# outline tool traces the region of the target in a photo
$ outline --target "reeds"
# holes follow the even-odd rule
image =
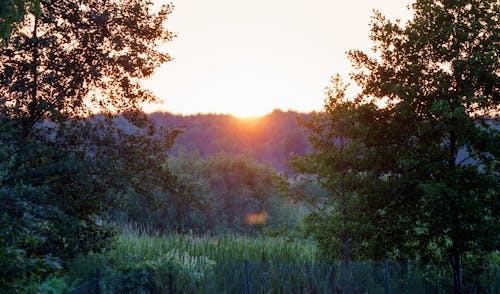
[[[449,292],[451,286],[448,282],[448,269],[408,262],[387,264],[367,261],[352,261],[347,272],[341,262],[325,262],[318,253],[316,245],[310,240],[290,240],[278,237],[250,236],[231,234],[197,236],[191,233],[159,235],[142,233],[131,230],[126,230],[118,239],[115,248],[100,254],[92,254],[76,259],[68,271],[69,281],[75,286],[90,280],[95,281],[91,285],[99,284],[106,294],[135,289],[158,293],[330,293],[338,292],[383,293],[390,291],[401,293],[434,293]],[[499,271],[497,265],[492,267],[491,278],[483,282],[483,288],[495,292],[499,283]],[[96,282],[96,271],[100,276]]]

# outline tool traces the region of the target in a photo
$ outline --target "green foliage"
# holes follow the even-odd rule
[[[279,238],[262,238],[227,235],[218,237],[187,235],[174,235],[154,236],[142,235],[128,231],[120,237],[115,248],[104,254],[93,254],[77,257],[69,267],[68,280],[73,284],[78,284],[93,279],[98,269],[105,281],[109,276],[110,281],[105,283],[109,289],[121,289],[127,287],[129,291],[167,291],[172,288],[179,292],[203,288],[208,284],[212,285],[216,275],[220,278],[223,273],[229,269],[225,264],[229,262],[241,263],[246,260],[259,261],[303,261],[315,258],[315,247],[311,242],[305,241],[291,243]]]
[[[95,279],[96,271],[100,270],[100,284],[103,290],[111,292],[115,289],[123,289],[128,285],[132,291],[146,291],[153,289],[170,293],[199,292],[209,293],[245,291],[249,289],[259,292],[268,292],[279,291],[288,292],[311,291],[315,288],[319,293],[329,293],[337,291],[351,291],[375,293],[385,293],[387,269],[390,290],[399,293],[407,293],[410,288],[412,293],[447,292],[451,288],[445,277],[450,272],[444,266],[426,265],[417,261],[409,262],[383,264],[379,262],[361,261],[353,261],[346,275],[350,283],[342,284],[342,274],[345,269],[339,262],[325,263],[314,242],[302,239],[292,242],[283,238],[256,237],[233,235],[169,235],[155,236],[126,232],[119,238],[116,248],[105,253],[80,256],[70,265],[67,279],[74,285],[85,285],[85,281]],[[500,280],[491,279],[483,284],[485,291],[493,291]],[[489,274],[491,278],[498,274],[498,268],[491,268]],[[495,263],[498,256],[494,256],[486,261]],[[489,278],[483,274],[481,278]]]
[[[498,19],[500,7],[497,1],[417,1],[414,6],[416,16],[403,27],[389,21],[377,13],[374,19],[371,38],[375,43],[376,52],[382,57],[379,61],[358,51],[351,52],[350,57],[360,71],[354,73],[355,80],[363,87],[363,95],[378,98],[388,97],[388,107],[374,111],[372,116],[385,124],[371,124],[373,138],[365,138],[375,154],[389,151],[392,155],[385,162],[377,161],[384,169],[378,173],[387,175],[385,187],[376,193],[385,203],[373,203],[394,217],[390,220],[377,217],[378,222],[385,221],[387,230],[379,231],[377,239],[391,240],[392,245],[425,255],[440,255],[429,248],[436,247],[441,249],[446,260],[453,255],[460,256],[469,251],[483,250],[490,251],[498,248],[498,192],[498,160],[494,145],[498,145],[498,125],[488,114],[494,115],[499,104],[500,76],[497,69],[500,64],[500,51]],[[400,233],[401,226],[405,228],[405,237],[399,240],[393,236]]]
[[[148,293],[159,291],[167,291],[169,285],[178,285],[182,285],[182,288],[178,286],[176,290],[184,290],[188,289],[190,284],[201,281],[205,278],[205,272],[210,270],[211,262],[207,260],[203,260],[202,262],[198,262],[187,255],[180,256],[169,251],[165,256],[161,256],[154,260],[134,260],[128,259],[126,264],[120,264],[116,267],[116,271],[120,273],[120,277],[116,284],[112,286],[113,291],[130,291]]]
[[[7,41],[10,37],[13,31],[19,23],[24,17],[25,12],[26,4],[31,3],[24,0],[4,0],[0,5],[0,46],[5,46]]]
[[[302,155],[312,150],[302,126],[298,125],[296,118],[298,116],[308,117],[309,114],[287,111],[276,110],[261,117],[250,119],[242,119],[228,115],[216,114],[176,115],[169,113],[155,113],[149,114],[156,126],[182,126],[184,132],[177,138],[171,152],[176,155],[180,150],[197,151],[203,159],[223,153],[233,155],[244,154],[261,162],[268,162],[278,171],[291,170],[287,163],[291,154],[298,154]]]
[[[27,133],[38,122],[45,119],[61,121],[70,116],[82,116],[96,111],[107,112],[124,112],[140,109],[139,103],[155,101],[155,97],[140,87],[139,80],[150,76],[155,68],[170,59],[168,54],[156,49],[156,43],[170,41],[174,35],[164,28],[163,24],[172,9],[171,5],[162,6],[156,14],[151,13],[151,2],[142,0],[106,2],[91,0],[77,2],[71,1],[34,1],[33,8],[25,11],[17,29],[11,35],[6,46],[0,47],[0,92],[5,93],[1,97],[1,114],[24,119],[20,122]],[[34,21],[25,21],[30,18]]]
[[[208,179],[208,183],[213,191],[213,196],[219,198],[220,207],[215,207],[215,213],[221,215],[219,212],[226,214],[225,221],[230,226],[237,226],[243,223],[244,216],[249,213],[256,213],[265,209],[262,205],[265,199],[272,196],[276,192],[273,186],[273,181],[274,171],[269,167],[251,160],[242,156],[228,156],[221,154],[207,160],[207,164],[203,175]]]
[[[144,198],[156,192],[174,191],[183,198],[182,187],[170,173],[163,172],[168,150],[179,131],[175,129],[157,130],[140,110],[140,104],[156,99],[149,93],[141,89],[138,80],[152,74],[155,67],[170,59],[168,55],[155,49],[157,42],[169,41],[174,36],[162,26],[172,8],[164,5],[155,15],[150,10],[152,3],[148,1],[36,1],[2,1],[0,14],[3,45],[0,50],[0,200],[5,204],[0,209],[0,221],[3,229],[0,233],[1,289],[9,290],[17,279],[39,280],[66,266],[69,260],[82,253],[99,252],[109,247],[116,231],[106,223],[106,211],[120,203],[121,198],[128,193],[134,193]],[[85,117],[96,111],[104,112],[105,116]]]
[[[259,230],[264,226],[284,225],[290,228],[295,227],[303,215],[300,211],[300,207],[287,202],[281,196],[277,181],[277,173],[269,165],[260,163],[248,156],[238,155],[220,154],[203,160],[198,153],[180,150],[178,155],[171,157],[168,161],[168,165],[172,173],[178,175],[182,182],[189,183],[192,192],[202,204],[200,211],[194,211],[188,207],[183,209],[174,207],[169,211],[170,215],[164,213],[158,220],[147,218],[153,226],[160,220],[178,225],[179,229],[201,231],[207,231],[234,230],[242,232],[254,232]],[[250,225],[245,222],[248,215],[258,213],[266,213],[265,223],[258,225]]]
[[[43,280],[23,279],[15,281],[10,287],[14,293],[52,293],[56,294],[61,293],[67,293],[67,290],[70,288],[65,278],[56,276],[51,276]]]
[[[11,142],[8,147],[17,149],[11,154],[2,154],[6,159],[1,162],[0,168],[7,172],[0,180],[0,198],[3,204],[0,210],[0,221],[3,229],[0,233],[2,252],[0,257],[2,276],[1,283],[4,287],[16,279],[43,277],[62,268],[65,262],[82,252],[99,251],[107,247],[113,238],[114,232],[111,228],[103,224],[99,215],[111,205],[103,195],[107,189],[106,182],[93,181],[91,185],[86,177],[95,176],[100,172],[99,165],[93,160],[68,152],[63,153],[61,149],[40,141],[33,141],[29,138],[14,137],[18,142]]]
[[[453,288],[455,292],[462,292],[462,259],[469,254],[481,256],[498,249],[500,239],[498,211],[499,195],[498,144],[499,134],[498,123],[495,117],[498,113],[500,76],[498,70],[500,63],[500,29],[499,24],[500,6],[498,1],[440,1],[420,0],[413,3],[414,17],[403,26],[398,22],[392,22],[377,12],[373,18],[371,38],[374,43],[374,56],[355,50],[348,53],[356,69],[352,76],[362,89],[361,94],[354,99],[325,104],[326,115],[316,125],[314,121],[308,126],[312,131],[321,134],[322,122],[328,127],[315,143],[319,144],[317,156],[326,162],[331,174],[346,172],[365,179],[361,183],[354,181],[353,195],[360,197],[361,210],[368,216],[363,221],[375,228],[369,240],[369,255],[375,258],[411,258],[416,257],[435,262],[451,262],[453,271]],[[328,133],[334,133],[337,139],[342,137],[341,130],[347,137],[354,153],[338,150],[328,155]],[[315,166],[310,172],[321,174],[323,170]],[[336,84],[335,89],[342,94],[343,87]],[[383,102],[386,107],[378,108],[377,102]]]
[[[326,112],[311,115],[310,119],[301,119],[301,124],[307,127],[310,143],[316,151],[305,156],[293,156],[291,163],[299,174],[292,184],[297,200],[306,201],[312,208],[312,212],[306,217],[306,231],[316,239],[320,248],[327,257],[334,260],[341,258],[346,262],[353,259],[367,256],[367,246],[374,229],[366,213],[366,199],[362,188],[370,182],[370,175],[359,171],[366,160],[362,157],[364,146],[353,134],[357,117],[352,115],[357,108],[356,104],[347,101],[345,97],[346,87],[338,76],[332,79],[333,86],[328,89],[324,107]]]
[[[181,149],[177,156],[172,156],[163,162],[163,170],[158,170],[158,178],[168,175],[175,175],[176,181],[183,184],[178,188],[161,191],[156,187],[151,187],[150,191],[157,191],[148,198],[140,198],[145,194],[140,194],[129,191],[125,194],[120,207],[113,210],[113,217],[117,223],[127,226],[132,223],[136,227],[152,232],[158,232],[185,231],[192,230],[196,232],[219,231],[236,231],[250,233],[256,233],[264,227],[271,227],[282,225],[291,230],[298,225],[304,213],[301,207],[288,202],[283,198],[276,182],[277,174],[269,165],[260,163],[248,156],[223,154],[204,159],[196,152],[188,152]],[[249,225],[246,221],[247,215],[265,213],[265,223]],[[175,183],[171,178],[167,183]],[[182,191],[189,191],[184,195]]]
[[[233,262],[242,262],[246,260],[259,261],[303,262],[316,260],[316,247],[311,241],[305,240],[297,240],[297,242],[290,242],[283,238],[255,237],[231,234],[227,234],[216,236],[205,235],[200,236],[194,235],[172,235],[150,236],[132,232],[128,232],[121,236],[115,249],[108,254],[108,257],[119,262],[122,260],[121,256],[130,256],[133,258],[140,258],[145,256],[153,260],[170,252],[173,252],[181,257],[186,252],[189,256],[198,257],[205,257],[217,263],[230,261]]]

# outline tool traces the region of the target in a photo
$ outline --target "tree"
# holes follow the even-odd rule
[[[211,199],[215,215],[221,219],[220,223],[224,224],[228,227],[236,229],[244,226],[245,215],[258,212],[265,211],[265,205],[267,200],[275,195],[276,191],[274,180],[275,172],[269,165],[263,164],[251,159],[251,157],[243,155],[229,155],[222,153],[208,158],[202,171],[205,178],[212,192],[211,196],[217,200]]]
[[[24,16],[25,8],[25,4],[26,4],[24,0],[4,0],[0,5],[0,45],[5,45],[5,41],[9,39],[13,29],[16,25]]]
[[[142,0],[128,1],[51,1],[37,0],[31,5],[35,7],[25,14],[23,21],[13,32],[7,45],[0,50],[1,72],[2,114],[22,119],[23,126],[27,131],[44,118],[58,121],[67,116],[81,116],[97,111],[105,111],[124,112],[138,109],[140,103],[152,101],[156,98],[140,87],[139,80],[149,76],[158,65],[170,60],[169,54],[159,50],[158,45],[172,39],[173,34],[163,28],[163,24],[172,9],[171,5],[163,6],[157,14],[150,13],[151,3]]]
[[[307,199],[313,209],[306,219],[307,230],[315,238],[324,254],[331,259],[341,258],[343,262],[342,274],[343,290],[348,291],[349,283],[350,261],[367,255],[367,243],[372,234],[373,229],[370,225],[365,209],[366,200],[362,188],[369,180],[369,175],[360,171],[364,158],[360,156],[363,148],[355,134],[357,119],[354,111],[358,109],[356,104],[346,100],[345,93],[347,87],[338,75],[332,78],[332,86],[327,89],[324,107],[324,112],[314,114],[311,118],[301,119],[300,123],[306,127],[312,147],[317,151],[304,156],[295,156],[292,161],[295,171],[300,173],[300,182],[309,181],[320,186],[322,193],[311,197],[308,192],[302,190],[301,200]],[[327,196],[321,196],[325,191]]]
[[[387,133],[397,134],[395,138],[387,138],[375,143],[380,148],[390,149],[393,155],[385,173],[391,180],[395,193],[384,193],[391,196],[382,206],[401,218],[406,219],[405,245],[413,252],[428,253],[430,248],[437,247],[452,263],[454,292],[462,292],[461,262],[465,253],[476,251],[490,251],[498,248],[499,237],[498,200],[498,148],[498,127],[491,115],[495,115],[499,108],[500,96],[500,28],[499,24],[500,8],[498,1],[433,1],[421,0],[413,5],[415,17],[403,27],[386,19],[380,13],[375,14],[371,38],[375,43],[375,50],[379,58],[371,57],[359,51],[352,51],[349,55],[358,71],[353,74],[354,80],[362,86],[363,97],[386,98],[388,105],[383,118],[387,124],[381,128]],[[391,207],[394,198],[401,206]]]
[[[500,4],[494,0],[440,1],[418,0],[413,4],[414,18],[402,26],[399,21],[393,22],[376,12],[373,20],[370,38],[375,43],[373,56],[355,49],[348,54],[355,67],[352,77],[363,90],[352,102],[357,105],[348,116],[356,118],[351,134],[355,142],[363,142],[359,153],[365,163],[356,170],[371,177],[362,190],[366,197],[370,223],[378,229],[370,241],[373,257],[394,256],[407,257],[416,256],[436,262],[447,260],[451,264],[454,292],[462,293],[462,258],[473,253],[480,256],[499,248],[499,218],[496,212],[499,208],[498,157],[499,136],[497,117],[500,99]],[[350,168],[357,168],[355,161],[348,163]],[[379,108],[377,103],[386,105]]]
[[[249,233],[259,232],[263,229],[281,231],[296,226],[301,216],[300,209],[290,203],[285,202],[280,192],[277,173],[270,165],[258,162],[249,155],[234,155],[222,153],[203,159],[198,152],[190,152],[180,149],[178,155],[169,158],[169,168],[185,182],[190,184],[196,196],[203,205],[203,210],[195,211],[189,208],[175,207],[169,211],[165,212],[160,217],[156,217],[144,225],[150,225],[174,219],[178,229],[198,231],[229,231]]]
[[[15,14],[17,18],[1,23],[6,42],[0,49],[0,200],[5,204],[0,211],[2,226],[13,230],[0,235],[0,261],[2,276],[0,287],[8,286],[13,279],[49,273],[77,254],[100,250],[108,246],[113,234],[112,229],[103,224],[104,213],[131,190],[146,198],[156,191],[168,191],[182,194],[182,187],[171,173],[159,173],[178,130],[167,129],[160,131],[154,128],[140,111],[140,104],[155,100],[155,96],[140,88],[139,80],[148,77],[158,65],[171,59],[157,46],[172,39],[173,34],[162,26],[172,9],[171,5],[163,6],[155,15],[151,11],[152,2],[143,0],[121,1],[70,1],[32,0],[34,1],[4,2],[7,7],[14,4],[19,13],[2,9],[2,16]],[[87,115],[98,111],[106,115],[95,120]],[[119,125],[119,118],[133,122],[130,126]]]

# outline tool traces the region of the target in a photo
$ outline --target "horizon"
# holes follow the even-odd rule
[[[232,113],[212,112],[185,113],[173,112],[167,109],[156,109],[150,112],[144,112],[150,114],[168,114],[176,116],[182,116],[186,117],[193,116],[227,116],[243,120],[259,119],[260,118],[271,115],[275,112],[287,113],[308,114],[319,113],[323,112],[323,109],[307,111],[302,111],[293,109],[289,109],[285,110],[280,108],[276,108],[265,113],[257,115],[252,116],[242,116],[236,115]]]

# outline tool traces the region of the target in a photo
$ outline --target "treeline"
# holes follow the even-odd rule
[[[149,115],[151,119],[157,127],[166,127],[173,126],[182,129],[182,133],[176,139],[170,154],[177,155],[179,150],[198,151],[202,158],[216,155],[222,152],[229,154],[245,154],[256,160],[269,163],[278,171],[290,170],[288,163],[291,154],[304,155],[312,150],[304,128],[298,124],[297,118],[301,117],[306,118],[312,115],[292,111],[273,110],[273,112],[259,118],[243,119],[229,115],[215,114],[177,115],[169,113],[153,113]]]
[[[165,173],[176,176],[178,180],[184,184],[184,188],[191,197],[191,202],[179,197],[175,192],[146,194],[128,193],[120,206],[113,208],[111,212],[114,221],[122,225],[131,225],[145,231],[160,233],[193,231],[199,233],[211,233],[229,232],[252,233],[259,232],[263,229],[274,231],[277,229],[284,230],[294,229],[300,223],[307,210],[301,205],[291,203],[285,200],[286,196],[280,187],[280,180],[277,173],[270,165],[258,162],[254,159],[246,155],[232,155],[223,153],[203,159],[198,152],[191,152],[180,149],[178,155],[169,157],[163,164],[166,168]]]

